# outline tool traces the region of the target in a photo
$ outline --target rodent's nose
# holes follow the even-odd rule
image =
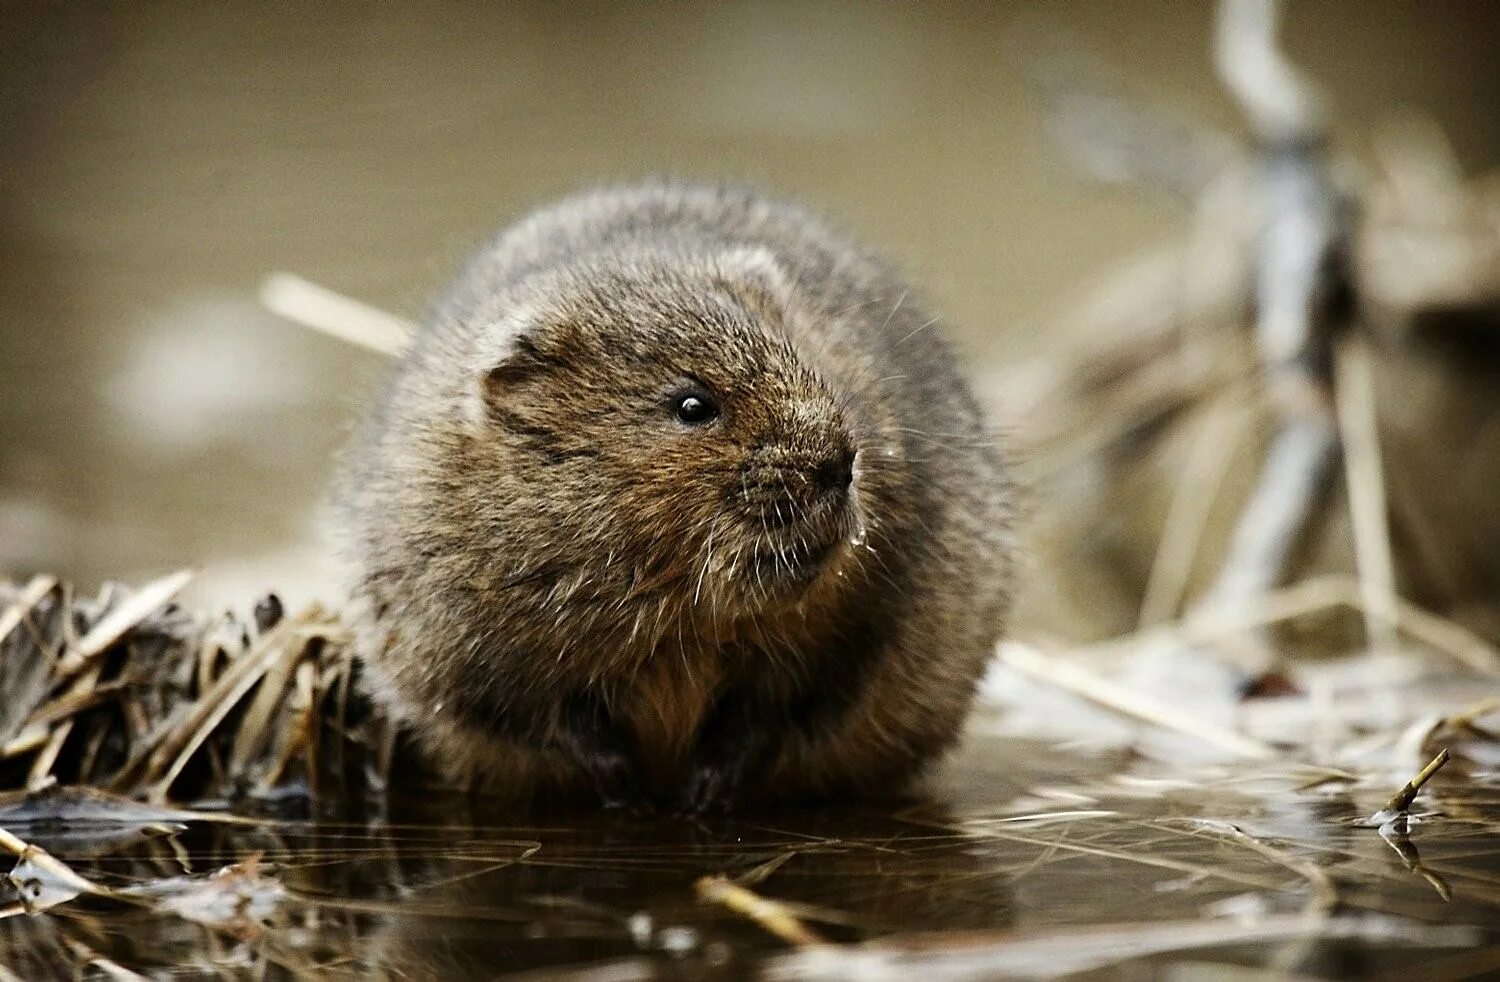
[[[853,467],[857,451],[846,449],[836,453],[821,463],[816,472],[816,479],[825,490],[841,492],[849,487],[853,479]]]

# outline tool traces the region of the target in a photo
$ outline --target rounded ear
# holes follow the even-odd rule
[[[504,344],[497,347],[486,360],[488,367],[481,378],[481,387],[487,397],[499,396],[534,374],[542,356],[534,341],[524,333],[507,337]]]
[[[784,307],[788,302],[792,293],[792,280],[774,253],[764,246],[739,246],[722,251],[715,258],[720,283],[742,300],[763,312]]]
[[[556,347],[555,328],[531,309],[514,309],[485,333],[478,349],[479,372],[475,382],[473,413],[476,422],[488,421],[507,404],[517,386],[541,372],[555,368],[562,363]]]

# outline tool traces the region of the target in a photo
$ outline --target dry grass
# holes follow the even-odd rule
[[[191,577],[178,572],[133,591],[110,585],[98,598],[81,599],[50,577],[39,577],[20,588],[0,584],[0,649],[8,696],[0,716],[0,788],[39,790],[56,783],[102,788],[156,802],[192,799],[247,800],[287,786],[303,787],[314,798],[331,781],[335,797],[349,793],[348,779],[363,781],[363,762],[384,732],[381,714],[365,711],[357,721],[349,710],[358,672],[337,617],[315,607],[287,617],[273,597],[261,602],[256,618],[192,614],[170,602]]]

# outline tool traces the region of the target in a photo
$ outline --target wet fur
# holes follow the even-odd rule
[[[519,795],[595,794],[612,804],[659,801],[698,811],[750,799],[896,793],[955,740],[985,661],[1002,630],[1010,579],[1009,486],[999,454],[935,321],[891,269],[802,210],[738,188],[651,184],[585,193],[530,214],[477,254],[443,298],[366,421],[345,465],[341,512],[360,610],[359,645],[389,699],[455,776]],[[683,427],[666,408],[684,378],[704,383],[723,405],[723,417],[702,430]],[[829,491],[828,464],[857,451],[848,504]],[[799,560],[833,543],[821,567]]]

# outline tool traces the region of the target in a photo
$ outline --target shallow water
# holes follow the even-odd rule
[[[35,918],[13,918],[0,924],[0,963],[24,978],[44,978],[60,965],[52,945],[67,945],[144,974],[178,970],[460,979],[531,970],[571,970],[586,978],[705,977],[754,969],[778,977],[841,977],[854,970],[951,977],[1051,977],[1076,973],[1153,978],[1246,968],[1328,977],[1469,978],[1500,968],[1500,790],[1493,776],[1436,781],[1423,796],[1403,854],[1375,830],[1358,826],[1384,798],[1286,767],[1162,768],[1112,753],[1086,759],[1033,743],[978,737],[938,778],[929,798],[894,805],[769,811],[716,821],[553,815],[506,821],[495,804],[463,799],[396,802],[379,821],[270,821],[256,827],[195,821],[143,830],[141,818],[124,827],[7,821],[5,826],[103,885],[144,891],[145,907],[82,898]],[[721,874],[782,905],[821,939],[861,946],[796,949],[743,914],[701,901],[695,882]],[[248,857],[249,869],[215,880],[204,875]]]

